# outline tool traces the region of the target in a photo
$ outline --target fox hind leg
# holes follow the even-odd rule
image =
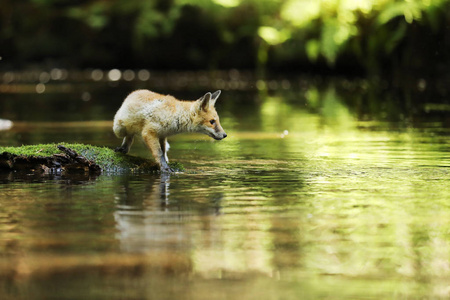
[[[126,154],[129,152],[131,147],[133,143],[134,137],[134,135],[128,135],[124,137],[123,142],[121,146],[116,148],[115,151],[116,152],[118,152]]]

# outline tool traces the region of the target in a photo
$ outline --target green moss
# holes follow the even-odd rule
[[[157,172],[159,169],[155,162],[144,158],[117,153],[112,149],[105,147],[101,147],[83,144],[60,143],[56,144],[47,144],[29,145],[18,147],[0,147],[0,153],[7,152],[18,155],[47,157],[61,152],[57,147],[58,145],[62,145],[75,151],[86,158],[98,164],[104,172],[110,173],[137,172]],[[180,171],[184,171],[184,167],[179,163],[170,163],[170,166],[174,169]]]
[[[179,172],[184,172],[185,170],[184,166],[181,163],[177,162],[169,162],[170,167],[175,170]]]

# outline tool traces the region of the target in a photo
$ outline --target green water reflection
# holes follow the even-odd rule
[[[400,118],[396,121],[368,119],[365,111],[349,106],[335,88],[265,94],[225,93],[219,108],[222,123],[230,137],[217,143],[198,135],[181,135],[173,138],[169,157],[184,164],[188,173],[169,176],[145,175],[101,176],[97,178],[62,178],[16,177],[10,174],[0,175],[0,253],[0,291],[9,299],[34,298],[221,299],[328,299],[447,298],[450,294],[450,177],[449,132],[441,118],[433,116],[421,122]],[[106,116],[114,110],[110,109],[94,123],[58,123],[58,129],[39,120],[0,134],[1,144],[48,142],[66,137],[78,141],[113,146],[119,143],[112,135]],[[150,155],[138,141],[131,154]]]

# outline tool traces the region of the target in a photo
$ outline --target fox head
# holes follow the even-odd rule
[[[221,93],[220,89],[212,94],[209,92],[199,99],[195,101],[194,105],[195,113],[194,120],[195,131],[205,134],[217,140],[220,140],[228,136],[223,129],[220,124],[219,117],[216,111],[215,107],[215,103]]]

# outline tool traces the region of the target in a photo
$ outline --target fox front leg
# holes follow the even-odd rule
[[[167,143],[167,138],[164,138],[160,139],[160,142],[161,148],[163,152],[166,162],[169,163],[169,161],[167,153],[170,148],[170,146],[168,142]]]
[[[166,161],[166,156],[163,154],[162,153],[160,163],[161,161],[160,168],[162,172],[172,173],[175,173],[175,169],[174,171],[168,164],[167,159]]]
[[[134,136],[132,135],[127,135],[123,140],[122,146],[115,148],[115,152],[119,152],[125,154],[127,154],[128,153],[130,149],[132,144],[133,144]]]
[[[166,160],[165,151],[162,149],[165,149],[165,143],[163,147],[161,143],[161,142],[165,142],[165,139],[160,139],[153,133],[149,132],[145,134],[143,134],[143,138],[145,143],[152,153],[153,157],[154,157],[156,162],[160,167],[161,172],[165,172],[170,173],[176,172],[172,169],[171,169]]]

